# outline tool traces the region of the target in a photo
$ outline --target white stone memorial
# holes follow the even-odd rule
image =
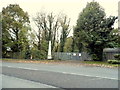
[[[48,60],[52,59],[51,50],[51,41],[49,41],[48,53],[48,55],[47,59],[50,59]]]

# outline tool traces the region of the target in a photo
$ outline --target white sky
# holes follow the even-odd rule
[[[53,12],[55,15],[60,13],[61,12],[65,13],[70,19],[71,17],[71,26],[76,25],[76,22],[78,18],[79,13],[81,12],[84,7],[85,9],[85,7],[88,1],[89,2],[94,1],[92,0],[0,0],[0,9],[2,12],[2,8],[5,7],[10,4],[19,4],[21,8],[25,11],[27,11],[30,16],[30,18],[33,18],[36,14],[37,12],[44,11],[48,13],[51,12]],[[114,15],[114,16],[118,16],[118,1],[120,1],[120,0],[93,0],[98,2],[99,2],[99,3],[105,10],[107,16]],[[118,27],[117,22],[116,20],[115,28],[116,27]],[[34,29],[34,24],[33,27]]]

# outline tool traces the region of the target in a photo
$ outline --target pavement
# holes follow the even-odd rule
[[[3,80],[2,87],[5,88],[30,88],[62,88],[60,89],[69,88],[118,88],[118,69],[116,68],[107,68],[95,67],[77,66],[66,65],[56,64],[47,64],[23,63],[17,63],[3,62],[2,65],[2,72]]]

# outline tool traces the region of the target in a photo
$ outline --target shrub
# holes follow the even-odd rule
[[[120,54],[115,54],[114,57],[115,59],[120,60]]]
[[[46,52],[42,50],[41,51],[39,50],[32,50],[31,54],[33,59],[37,59],[35,60],[39,59],[37,60],[42,59],[46,59],[47,57],[47,52]]]
[[[92,59],[95,61],[99,61],[99,59],[96,54],[92,54]]]
[[[120,60],[108,60],[107,62],[110,64],[120,64]]]

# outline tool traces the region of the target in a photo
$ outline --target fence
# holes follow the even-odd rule
[[[91,56],[86,52],[77,53],[73,52],[54,52],[53,54],[52,52],[53,59],[58,60],[80,60],[78,61],[92,60]],[[114,57],[116,54],[120,54],[120,48],[105,48],[103,51],[103,61],[112,60],[113,60],[116,58]],[[3,57],[6,58],[21,59],[25,59],[26,55],[25,52],[17,52],[11,53],[13,52],[8,52],[6,56],[7,57]],[[33,54],[33,59],[42,59],[40,58],[44,55],[40,54],[40,52],[35,51]],[[46,60],[46,57],[45,58]]]
[[[91,56],[87,53],[85,52],[77,53],[71,52],[73,53],[69,52],[57,52],[52,54],[54,59],[57,60],[78,60],[82,61],[87,60],[91,60]]]
[[[116,58],[114,57],[116,54],[120,54],[120,48],[105,48],[103,51],[103,60],[106,60],[104,61],[109,60],[114,60]]]
[[[54,52],[53,54],[52,52],[53,59],[56,60],[76,60],[83,61],[88,60],[92,60],[90,55],[88,53],[84,52],[79,53],[71,52]],[[25,59],[25,52],[17,52],[11,53],[13,52],[8,52],[7,55],[8,56],[4,58],[8,58],[19,59]],[[39,55],[39,52],[35,52],[35,56],[37,53],[41,58],[41,55]],[[35,57],[32,59],[41,59],[36,57]]]

